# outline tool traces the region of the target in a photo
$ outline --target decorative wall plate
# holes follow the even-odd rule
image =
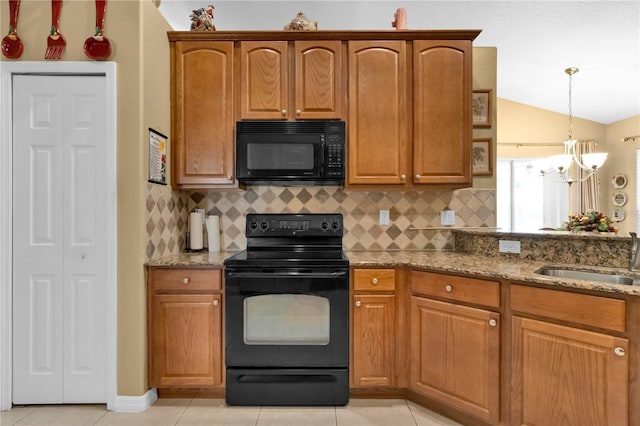
[[[625,187],[627,183],[627,178],[625,175],[621,174],[616,174],[612,179],[612,184],[615,189],[621,189]]]
[[[615,206],[621,207],[625,205],[627,201],[627,196],[622,192],[615,192],[612,197],[612,201]]]
[[[625,213],[623,209],[622,208],[618,208],[613,210],[613,218],[617,221],[619,222],[624,220],[625,218]]]

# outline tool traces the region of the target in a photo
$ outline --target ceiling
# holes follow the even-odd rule
[[[640,1],[525,1],[521,0],[511,1],[398,1],[324,1],[298,0],[294,1],[238,0],[203,1],[155,0],[161,12],[174,30],[189,30],[191,11],[214,3],[214,24],[218,30],[279,30],[301,10],[308,18],[317,22],[320,30],[353,30],[390,29],[394,11],[399,7],[406,8],[408,29],[483,29],[473,45],[497,47],[497,97],[561,113],[568,114],[568,75],[563,72],[566,67],[577,67],[580,71],[572,77],[572,108],[574,116],[606,124],[640,114]]]

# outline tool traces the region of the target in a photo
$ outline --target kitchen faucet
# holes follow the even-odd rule
[[[632,242],[629,259],[629,271],[640,271],[640,249],[639,251],[640,240],[638,240],[636,232],[629,232],[632,239]]]

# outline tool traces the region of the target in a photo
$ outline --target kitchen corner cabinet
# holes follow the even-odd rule
[[[472,42],[466,41],[416,40],[413,44],[413,97],[414,101],[413,142],[413,182],[419,184],[448,184],[465,186],[472,183],[471,151],[472,145]]]
[[[512,392],[511,425],[539,425],[556,424],[560,418],[565,424],[584,425],[588,424],[625,426],[629,424],[629,340],[614,335],[625,331],[625,301],[616,299],[517,285],[511,285],[512,329]],[[592,331],[585,328],[595,327],[600,331]],[[535,315],[536,319],[526,318],[530,315]],[[562,325],[551,322],[564,321]]]
[[[499,424],[500,375],[500,313],[493,310],[500,307],[500,286],[498,282],[417,271],[412,271],[411,276],[411,292],[410,389],[421,395],[473,416],[489,424]],[[487,309],[475,306],[465,306],[469,304],[486,305]]]
[[[233,113],[234,85],[234,43],[229,41],[177,41],[171,45],[171,57],[172,155],[171,166],[172,186],[182,189],[232,187],[236,184],[234,177],[234,117]]]
[[[245,41],[240,42],[240,119],[252,119],[291,120],[302,119],[343,119],[343,90],[342,43],[338,40],[328,41]]]
[[[222,299],[221,288],[222,277],[220,269],[176,269],[148,268],[148,374],[149,386],[161,388],[208,387],[221,387],[223,383]]]
[[[349,88],[348,149],[347,186],[368,185],[394,185],[400,187],[405,186],[410,171],[408,166],[410,127],[410,110],[408,102],[410,77],[407,68],[406,41],[365,41],[357,40],[348,42],[348,84]]]
[[[396,324],[395,317],[396,306],[395,285],[395,269],[353,269],[354,290],[353,295],[352,352],[352,364],[351,368],[352,378],[351,388],[369,387],[390,387],[395,386],[395,333]]]

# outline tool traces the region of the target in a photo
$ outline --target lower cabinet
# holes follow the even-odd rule
[[[411,315],[410,364],[409,388],[417,393],[491,424],[498,424],[500,415],[500,312],[464,305],[468,303],[486,303],[493,308],[499,308],[499,282],[425,272],[413,271],[411,277],[412,295],[410,305]],[[436,300],[432,297],[438,297],[447,300]]]
[[[354,292],[352,310],[352,340],[351,387],[357,388],[364,387],[392,387],[396,385],[395,380],[396,321],[395,271],[394,269],[354,269],[353,274]]]
[[[511,285],[511,305],[517,314],[512,317],[511,425],[551,425],[560,423],[570,425],[607,425],[624,426],[629,424],[629,340],[606,333],[587,330],[578,327],[586,325],[623,331],[624,326],[625,304],[623,300],[515,285]],[[552,319],[561,318],[577,326],[560,325],[547,321],[521,317],[532,313]]]
[[[148,274],[148,314],[149,386],[162,388],[179,387],[214,387],[223,385],[223,363],[221,274],[221,270],[171,269],[162,269],[150,268]]]

